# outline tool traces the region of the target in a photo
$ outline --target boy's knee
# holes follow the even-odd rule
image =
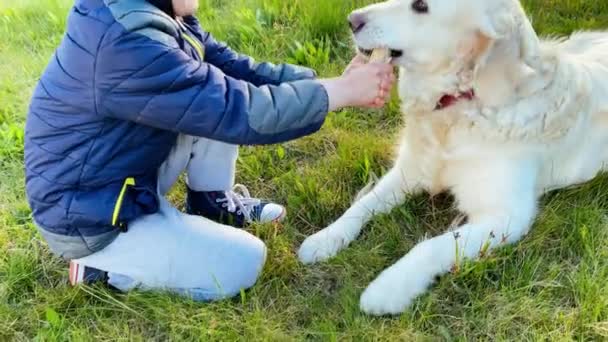
[[[263,241],[255,237],[250,250],[246,252],[247,258],[243,267],[243,276],[240,281],[241,283],[240,287],[244,289],[248,289],[254,286],[262,272],[264,266],[266,262],[267,256],[267,248]]]
[[[226,294],[231,297],[239,294],[243,290],[249,289],[254,286],[262,272],[264,266],[266,262],[267,254],[267,248],[262,240],[252,236],[251,237],[246,246],[241,246],[235,251],[239,256],[239,261],[232,265],[228,265],[228,267],[235,267],[230,272],[232,279],[226,281],[227,288],[225,288]]]

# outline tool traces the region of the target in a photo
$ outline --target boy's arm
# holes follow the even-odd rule
[[[129,32],[103,47],[98,51],[95,88],[97,111],[101,115],[123,119],[158,128],[235,144],[270,144],[294,139],[317,131],[322,125],[328,110],[328,96],[326,90],[318,81],[306,80],[257,87],[250,83],[230,77],[211,64],[198,62],[184,53],[169,35],[163,39],[150,39],[146,33]]]
[[[219,68],[226,74],[235,78],[247,81],[259,86],[267,84],[277,85],[281,83],[309,79],[315,79],[317,75],[315,71],[311,69],[299,66],[288,64],[275,65],[271,63],[258,63],[252,58],[248,56],[236,53],[225,44],[216,41],[211,34],[203,31],[200,26],[198,21],[194,16],[184,17],[184,21],[191,27],[195,29],[199,39],[204,42],[205,50],[205,60]]]

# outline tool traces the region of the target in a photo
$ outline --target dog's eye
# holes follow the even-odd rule
[[[423,0],[415,0],[412,4],[412,9],[417,13],[424,14],[429,12],[429,9],[427,1]]]

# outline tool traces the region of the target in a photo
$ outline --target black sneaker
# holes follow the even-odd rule
[[[70,261],[69,266],[69,280],[71,285],[74,286],[81,284],[90,285],[94,283],[101,283],[108,286],[108,273],[94,268],[82,265],[74,261]]]
[[[247,224],[257,222],[261,223],[280,222],[286,217],[286,209],[282,206],[274,203],[266,202],[256,198],[252,198],[247,188],[242,185],[236,185],[232,191],[225,191],[199,192],[188,189],[187,204],[187,211],[189,214],[201,216],[215,221],[219,223],[230,225],[237,227],[243,227]]]

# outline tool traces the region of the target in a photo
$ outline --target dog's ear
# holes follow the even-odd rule
[[[480,34],[487,38],[487,39],[495,41],[501,38],[505,35],[505,25],[504,21],[506,17],[488,13],[485,15],[483,15],[478,29]]]
[[[507,37],[511,32],[515,22],[515,18],[514,15],[503,7],[495,7],[497,8],[486,9],[486,12],[481,14],[481,18],[479,24],[478,31],[487,38],[495,41]]]
[[[489,55],[492,48],[496,42],[504,38],[508,37],[514,24],[514,17],[505,11],[499,11],[495,9],[481,15],[480,18],[479,24],[473,36],[472,48],[470,48],[471,56],[471,61],[474,67],[475,74],[484,65]]]
[[[482,19],[473,35],[468,39],[462,43],[460,53],[470,65],[475,76],[485,64],[495,43],[506,35],[509,25],[506,21],[509,17],[487,13],[489,14],[481,16]]]
[[[500,8],[496,8],[482,16],[479,28],[479,33],[484,36],[493,41],[515,37],[519,43],[520,56],[524,63],[533,69],[537,69],[540,62],[540,41],[532,25],[519,1],[509,1],[507,6]]]
[[[540,67],[540,40],[519,1],[517,1],[515,5],[514,14],[515,30],[520,42],[520,55],[525,64],[535,70]]]

